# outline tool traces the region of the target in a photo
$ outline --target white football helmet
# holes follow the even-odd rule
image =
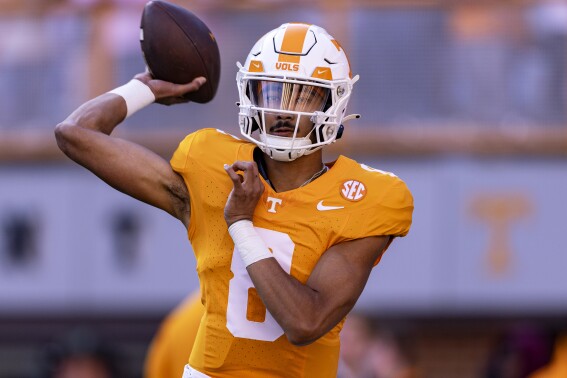
[[[291,161],[320,149],[325,145],[332,143],[342,135],[342,123],[360,115],[345,116],[346,108],[353,86],[359,77],[352,77],[347,56],[339,43],[322,28],[314,25],[299,23],[287,23],[263,36],[254,46],[248,56],[244,66],[238,63],[239,71],[236,76],[239,93],[239,126],[243,137],[254,143],[273,159],[281,161]],[[266,115],[272,119],[295,119],[295,128],[291,137],[274,135],[267,133],[277,125],[266,125]],[[313,129],[306,137],[297,137],[301,118],[308,117],[313,124]],[[251,135],[258,129],[258,137]],[[287,123],[287,127],[294,126]]]

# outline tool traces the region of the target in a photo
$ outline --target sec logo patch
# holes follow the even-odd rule
[[[367,191],[365,185],[361,182],[354,180],[349,180],[344,182],[340,190],[342,197],[350,201],[359,201],[363,199],[366,195]]]

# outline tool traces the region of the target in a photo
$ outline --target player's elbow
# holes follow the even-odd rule
[[[291,336],[288,334],[287,336],[290,343],[296,346],[306,346],[312,343],[318,339],[316,338],[312,339],[312,338],[305,337],[298,335]]]
[[[308,345],[316,341],[323,336],[337,325],[354,305],[355,299],[346,302],[342,305],[336,308],[324,302],[320,302],[306,310],[296,313],[292,320],[288,319],[287,327],[283,326],[286,336],[290,343],[297,346],[303,346]]]
[[[62,122],[56,126],[54,132],[57,144],[61,151],[63,151],[66,155],[70,156],[72,152],[73,148],[72,148],[75,143],[76,137],[76,126],[70,123]]]
[[[316,338],[309,337],[309,335],[298,332],[286,332],[286,336],[289,342],[294,345],[297,346],[305,346],[310,344],[316,340]]]
[[[313,323],[305,320],[296,322],[293,327],[289,327],[286,331],[286,336],[289,341],[294,345],[299,346],[304,346],[308,345],[312,343],[322,336],[322,333],[318,327]]]
[[[70,125],[65,123],[59,123],[55,128],[54,132],[57,144],[60,149],[64,152],[67,150],[68,146],[69,131]]]

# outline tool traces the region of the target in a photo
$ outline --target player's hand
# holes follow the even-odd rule
[[[229,196],[224,211],[224,215],[228,226],[240,220],[246,219],[251,221],[258,201],[264,190],[264,186],[260,180],[257,166],[255,162],[243,161],[237,161],[231,165],[225,165],[225,170],[233,182],[234,187]],[[242,171],[242,175],[237,173],[237,171]]]
[[[145,72],[136,75],[134,78],[141,81],[148,86],[156,97],[156,102],[165,105],[170,105],[189,102],[190,100],[183,96],[188,93],[197,91],[206,81],[206,78],[200,77],[195,78],[192,82],[185,84],[176,84],[162,80],[154,79],[149,72]]]

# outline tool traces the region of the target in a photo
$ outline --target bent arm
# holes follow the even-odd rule
[[[390,241],[390,236],[374,236],[342,243],[331,247],[319,260],[307,282],[303,284],[285,272],[274,258],[263,259],[246,267],[258,292],[269,311],[283,329],[291,343],[298,345],[305,345],[313,342],[329,331],[345,317],[355,304],[367,281],[375,261],[380,257]]]
[[[189,195],[183,179],[173,171],[168,162],[156,154],[139,145],[110,135],[117,125],[125,119],[127,113],[126,102],[120,95],[106,93],[84,104],[76,110],[65,120],[56,127],[55,134],[58,145],[63,152],[74,161],[88,169],[112,187],[139,200],[164,210],[179,219],[187,226],[189,221]],[[176,85],[151,79],[147,73],[136,77],[148,85],[156,97],[157,101],[168,104],[183,101],[175,99],[182,94],[199,88],[201,81],[197,79],[187,85]]]
[[[254,162],[238,161],[231,165],[225,165],[225,169],[234,186],[225,205],[224,214],[228,226],[228,230],[247,269],[249,275],[262,300],[274,318],[283,329],[290,342],[297,345],[309,344],[325,334],[343,319],[355,304],[365,285],[374,264],[381,256],[391,241],[391,236],[371,236],[338,244],[328,249],[318,261],[307,282],[303,284],[283,270],[255,231],[252,224],[253,212],[264,189],[258,177],[258,169]],[[236,171],[243,171],[243,176],[239,175]]]

